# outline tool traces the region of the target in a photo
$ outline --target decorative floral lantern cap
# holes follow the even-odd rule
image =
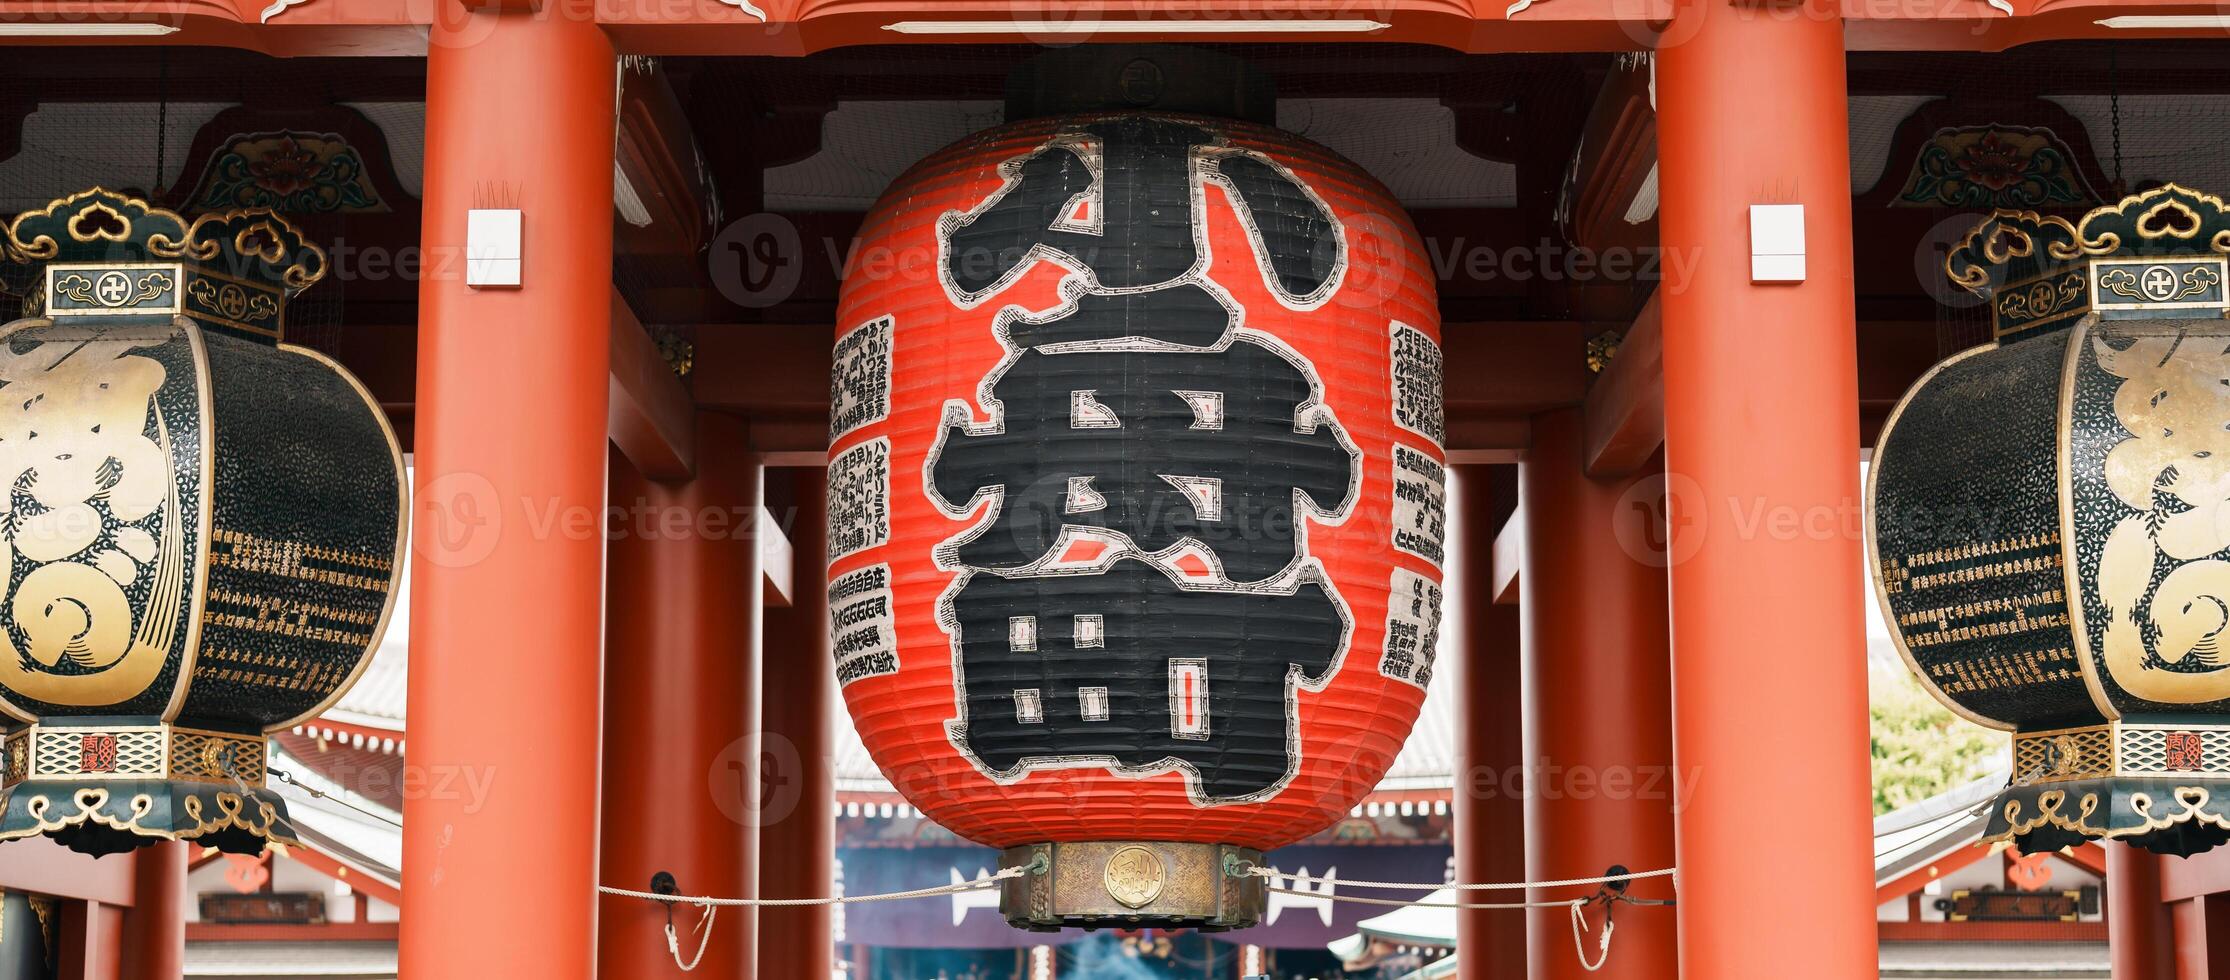
[[[1924,376],[1886,421],[1870,471],[1868,541],[1881,605],[1901,654],[1929,690],[1961,716],[2014,734],[2011,785],[1992,803],[1987,835],[2035,854],[2090,839],[2118,839],[2165,854],[2190,854],[2230,841],[2230,785],[2230,520],[2230,300],[2224,295],[2230,212],[2218,198],[2167,184],[2073,220],[2004,210],[1987,218],[1946,257],[1949,277],[1990,301],[1996,342],[1955,355]]]
[[[113,853],[161,840],[191,840],[241,854],[291,839],[282,801],[265,788],[269,732],[313,717],[338,699],[376,648],[389,614],[407,514],[401,454],[383,413],[362,385],[322,354],[281,343],[287,300],[325,274],[325,254],[270,211],[240,210],[187,218],[98,187],[14,219],[4,242],[14,280],[35,285],[34,316],[0,328],[0,472],[10,490],[0,513],[0,840],[46,834],[89,854]]]

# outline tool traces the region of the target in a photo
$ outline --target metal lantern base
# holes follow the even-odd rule
[[[1090,841],[1047,843],[1008,848],[1002,853],[1001,866],[1029,868],[1029,873],[1002,883],[1001,912],[1013,926],[1047,932],[1066,927],[1187,927],[1211,932],[1257,925],[1265,904],[1267,880],[1244,872],[1262,863],[1260,851],[1230,845],[1153,841]]]
[[[265,786],[269,749],[265,737],[151,722],[79,725],[43,723],[0,735],[0,841],[44,835],[75,851],[95,855],[124,852],[166,840],[191,841],[229,853],[260,854],[272,843],[296,844],[283,799]]]

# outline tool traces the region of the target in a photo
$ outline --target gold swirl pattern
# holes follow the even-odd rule
[[[0,349],[0,389],[13,412],[0,413],[0,487],[9,491],[0,508],[0,582],[17,581],[4,609],[8,622],[22,633],[21,649],[10,631],[0,631],[0,687],[28,698],[83,708],[125,703],[151,686],[172,653],[186,577],[182,512],[171,464],[168,426],[153,402],[166,377],[162,363],[130,352],[157,341],[144,338],[46,340],[21,353]],[[152,573],[146,606],[135,610],[124,589]],[[16,580],[19,561],[34,565]],[[154,517],[160,540],[144,525]],[[156,437],[144,435],[152,417]]]
[[[67,805],[76,807],[73,812],[58,812],[55,798],[44,793],[26,797],[24,811],[31,821],[16,829],[0,834],[0,841],[46,835],[89,823],[136,836],[177,841],[193,840],[233,829],[271,843],[293,845],[299,842],[283,828],[286,823],[275,804],[261,798],[223,791],[209,794],[216,812],[211,814],[201,795],[185,795],[178,802],[178,812],[185,821],[173,820],[173,827],[151,825],[145,822],[154,811],[155,799],[146,793],[132,795],[121,814],[110,813],[111,790],[104,787],[78,787],[67,798]]]
[[[2163,703],[2194,704],[2230,698],[2230,562],[2212,557],[2230,548],[2230,526],[2217,522],[2214,515],[2230,503],[2230,440],[2224,403],[2213,394],[2230,374],[2230,356],[2217,344],[2190,343],[2179,334],[2140,337],[2119,351],[2094,334],[2090,347],[2100,369],[2123,380],[2113,399],[2116,418],[2129,435],[2107,453],[2103,474],[2110,491],[2136,513],[2120,520],[2108,536],[2094,579],[2098,598],[2108,611],[2101,656],[2115,682],[2134,696]],[[2161,556],[2180,564],[2155,581],[2156,562]],[[2162,506],[2161,497],[2183,502],[2180,511]]]

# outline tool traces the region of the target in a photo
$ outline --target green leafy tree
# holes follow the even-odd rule
[[[1870,671],[1871,744],[1874,811],[1877,815],[1920,801],[1983,776],[2007,757],[2007,735],[1962,720],[1928,694],[1907,670],[1877,668]]]

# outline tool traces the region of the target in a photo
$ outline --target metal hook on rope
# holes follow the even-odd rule
[[[680,899],[655,898],[664,907],[666,919],[664,931],[669,952],[682,972],[692,972],[700,963],[708,948],[714,919],[719,906],[708,904],[704,905],[700,920],[693,931],[700,934],[700,942],[695,954],[685,961],[681,955],[679,938],[673,919],[674,907]],[[650,893],[662,896],[679,896],[678,880],[669,872],[661,870],[651,877]]]

